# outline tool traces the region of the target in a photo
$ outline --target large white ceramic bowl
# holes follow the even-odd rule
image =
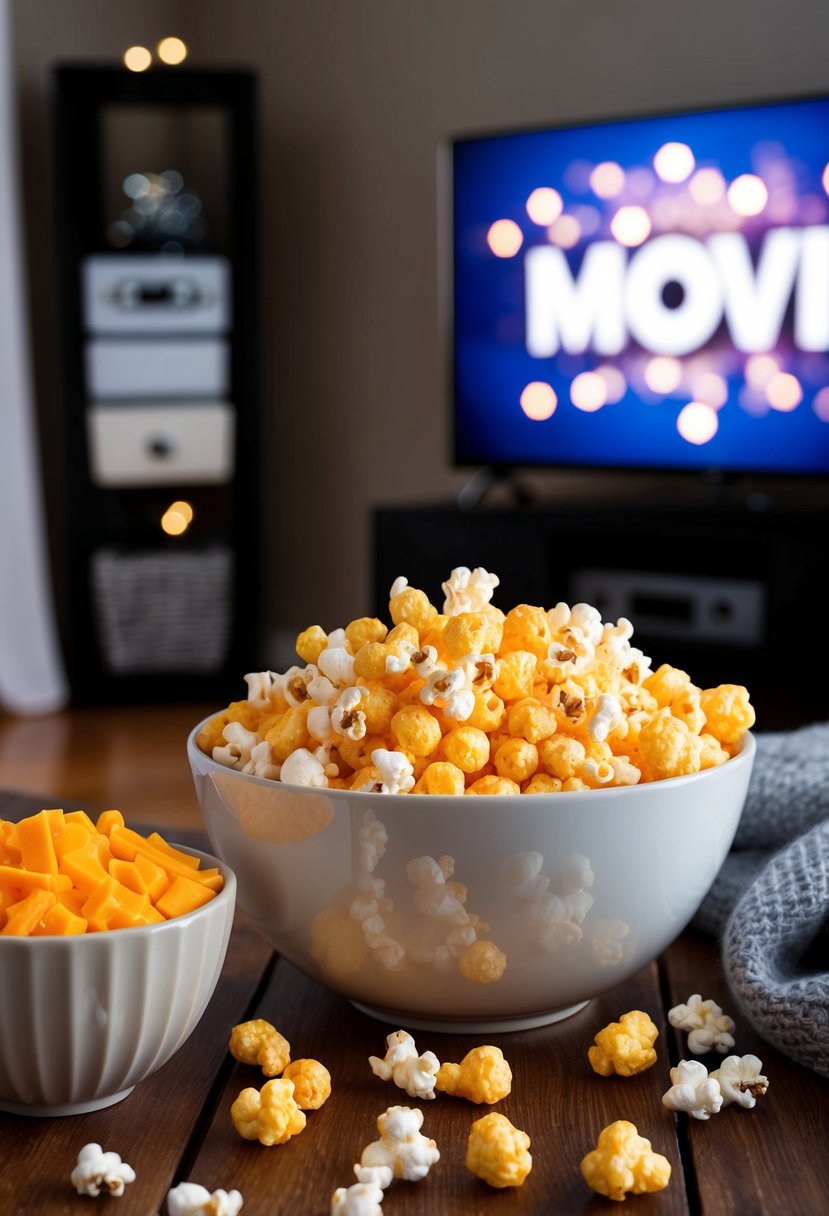
[[[238,873],[240,906],[264,937],[298,968],[379,1018],[404,1026],[478,1031],[532,1027],[567,1016],[653,960],[681,933],[707,893],[731,845],[744,802],[755,753],[755,740],[748,734],[738,755],[721,766],[693,775],[636,786],[532,796],[394,796],[291,786],[243,774],[213,761],[195,745],[200,724],[188,739],[188,756],[212,848]],[[507,960],[503,974],[484,983],[488,946],[475,978],[465,976],[463,947],[474,937],[493,943]]]
[[[207,854],[183,849],[200,858],[202,867],[220,866],[225,883],[216,897],[189,914],[148,926],[61,937],[0,937],[0,1109],[14,1113],[46,1116],[80,1114],[108,1106],[125,1098],[138,1083],[164,1064],[185,1041],[201,1019],[221,973],[233,921],[237,881],[230,867]]]

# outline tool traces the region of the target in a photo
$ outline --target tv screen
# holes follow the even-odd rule
[[[454,460],[457,465],[603,467],[817,475],[829,472],[829,97],[805,99],[450,139]]]

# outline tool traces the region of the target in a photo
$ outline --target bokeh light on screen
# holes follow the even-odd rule
[[[745,373],[746,382],[755,390],[760,391],[764,390],[770,379],[779,372],[780,368],[776,359],[770,355],[753,355],[746,360]]]
[[[688,145],[678,142],[668,142],[659,149],[653,159],[654,168],[661,179],[669,183],[679,183],[685,181],[691,174],[695,167],[695,159],[693,153]]]
[[[526,210],[529,217],[534,223],[540,226],[549,226],[561,215],[563,208],[563,202],[561,196],[557,190],[547,187],[538,187],[531,192],[526,203]]]
[[[171,36],[163,39],[158,43],[157,50],[158,55],[162,62],[173,67],[183,62],[187,56],[189,50],[183,40],[177,37]]]
[[[694,379],[692,383],[692,391],[695,400],[716,409],[722,408],[728,400],[728,387],[724,378],[719,374],[712,372],[707,372]]]
[[[726,189],[725,181],[719,170],[712,168],[703,168],[696,171],[691,178],[688,185],[688,189],[691,196],[698,205],[707,207],[716,205],[725,197]]]
[[[167,535],[176,536],[181,535],[186,531],[193,519],[193,510],[191,504],[185,501],[175,501],[167,508],[161,519],[161,528]]]
[[[625,175],[620,165],[614,162],[608,161],[597,164],[590,174],[590,187],[597,196],[604,199],[616,197],[621,193],[625,185]]]
[[[770,378],[765,387],[766,398],[773,409],[782,412],[789,412],[795,409],[800,403],[803,397],[802,387],[797,377],[789,373],[779,372]]]
[[[695,445],[702,445],[710,441],[717,432],[719,424],[716,411],[704,403],[692,401],[681,410],[677,418],[677,429],[682,438]]]
[[[646,385],[654,392],[660,394],[667,394],[672,392],[680,385],[682,378],[682,366],[679,360],[671,356],[655,356],[649,360],[645,366],[643,373]]]
[[[603,378],[595,372],[583,372],[576,376],[572,382],[570,392],[572,404],[577,408],[585,412],[594,412],[602,407],[607,401],[607,389]]]
[[[607,364],[596,368],[596,374],[603,380],[605,387],[607,404],[617,404],[627,392],[627,381],[621,370],[611,365]]]
[[[643,243],[651,233],[651,221],[647,212],[643,207],[636,205],[627,205],[620,208],[614,215],[610,225],[612,234],[619,243],[628,247],[634,247]]]
[[[523,235],[521,229],[514,221],[507,219],[502,219],[494,222],[490,227],[487,233],[487,244],[496,257],[509,258],[516,256],[523,244]]]
[[[551,242],[564,249],[573,248],[580,240],[582,236],[581,226],[574,215],[562,214],[548,229],[548,235]]]
[[[539,381],[528,383],[520,395],[520,405],[525,415],[530,419],[536,421],[543,421],[551,417],[557,407],[558,397],[550,384]]]
[[[744,174],[737,177],[729,186],[727,192],[728,202],[735,213],[743,217],[752,217],[760,214],[764,209],[768,200],[768,191],[762,179],[753,174]]]
[[[829,194],[829,163],[824,168],[821,179],[824,190]]]
[[[152,60],[152,55],[148,48],[141,46],[132,46],[125,51],[123,57],[123,61],[128,70],[135,72],[141,72],[146,70],[150,67]]]
[[[813,400],[812,407],[815,414],[822,422],[829,423],[829,387],[824,387],[818,391]]]

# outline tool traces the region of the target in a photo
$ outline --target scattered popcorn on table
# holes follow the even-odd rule
[[[598,1138],[597,1147],[581,1159],[580,1168],[584,1180],[591,1189],[613,1200],[623,1201],[628,1193],[638,1194],[663,1190],[671,1178],[671,1165],[665,1157],[653,1151],[650,1141],[639,1135],[635,1125],[625,1120],[618,1120],[603,1129]]]
[[[671,1087],[662,1097],[663,1104],[669,1109],[679,1112],[684,1112],[697,1119],[708,1120],[711,1114],[718,1113],[724,1103],[719,1083],[716,1078],[711,1077],[703,1064],[695,1060],[681,1060],[678,1065],[670,1070]]]
[[[390,589],[391,629],[375,618],[361,618],[329,633],[314,624],[297,635],[296,650],[305,667],[247,674],[248,700],[233,703],[200,731],[197,745],[219,762],[265,778],[289,783],[388,794],[529,794],[604,788],[665,779],[727,762],[756,718],[745,687],[727,684],[701,690],[684,671],[665,663],[652,672],[650,660],[631,643],[633,627],[625,617],[606,625],[591,605],[558,603],[550,610],[522,603],[505,613],[490,602],[499,578],[482,568],[456,567],[443,585],[443,612],[401,575]]]
[[[380,1138],[366,1146],[361,1155],[360,1165],[364,1167],[389,1167],[394,1178],[417,1181],[425,1177],[440,1157],[435,1141],[424,1136],[420,1131],[423,1121],[423,1113],[418,1109],[401,1106],[392,1106],[379,1116],[376,1123]]]
[[[294,1099],[300,1110],[318,1110],[331,1095],[331,1078],[328,1069],[315,1059],[299,1059],[293,1061],[286,1066],[282,1074],[283,1078],[291,1080],[294,1086]]]
[[[244,1089],[231,1106],[231,1118],[236,1129],[245,1140],[257,1140],[265,1146],[281,1145],[306,1127],[306,1116],[298,1107],[293,1095],[294,1087],[292,1080],[279,1078],[266,1082],[259,1091],[252,1087]]]
[[[166,1199],[168,1216],[237,1216],[243,1205],[243,1198],[238,1190],[228,1192],[220,1188],[211,1193],[203,1186],[189,1181],[184,1181],[168,1191]]]
[[[123,1195],[126,1184],[136,1181],[135,1171],[114,1152],[104,1152],[101,1145],[93,1142],[86,1145],[79,1152],[76,1165],[71,1174],[71,1181],[78,1194],[96,1197],[102,1193],[117,1197]]]
[[[762,1061],[752,1053],[742,1056],[732,1055],[725,1058],[719,1068],[711,1072],[711,1077],[717,1081],[721,1090],[724,1105],[734,1102],[747,1109],[755,1107],[757,1097],[765,1094],[769,1085],[768,1078],[762,1075]]]
[[[391,1169],[386,1166],[374,1168],[364,1167],[357,1164],[354,1169],[358,1182],[348,1187],[340,1187],[333,1193],[330,1208],[331,1216],[382,1216],[382,1203],[384,1196],[384,1190],[391,1182],[393,1177]]]
[[[532,1168],[532,1157],[529,1151],[530,1137],[524,1132],[518,1129],[502,1114],[492,1112],[473,1122],[469,1133],[465,1163],[470,1171],[489,1185],[496,1188],[521,1186]]]
[[[677,1005],[668,1012],[668,1020],[672,1026],[688,1032],[687,1047],[694,1056],[717,1050],[722,1054],[734,1047],[735,1041],[731,1033],[735,1028],[735,1022],[712,1000],[702,1000],[701,994],[692,994],[686,1004]]]
[[[281,1075],[290,1061],[290,1044],[270,1023],[263,1019],[255,1019],[232,1027],[229,1045],[229,1049],[234,1058],[243,1063],[260,1066],[264,1075],[268,1077],[275,1077]]]
[[[615,1074],[628,1077],[643,1071],[656,1063],[656,1053],[653,1046],[659,1031],[647,1014],[637,1009],[623,1015],[618,1022],[612,1022],[595,1036],[595,1045],[588,1048],[588,1057],[593,1070],[603,1076]]]
[[[387,1050],[384,1058],[369,1056],[369,1063],[374,1074],[383,1080],[391,1080],[411,1097],[432,1100],[435,1096],[435,1081],[441,1063],[431,1050],[419,1055],[413,1037],[402,1029],[388,1035],[386,1039]]]
[[[493,1104],[501,1100],[511,1092],[512,1082],[512,1072],[500,1048],[488,1044],[473,1049],[465,1055],[460,1064],[444,1063],[439,1068],[435,1088],[448,1094],[465,1098],[476,1104]]]

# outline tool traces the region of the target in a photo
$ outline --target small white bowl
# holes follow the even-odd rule
[[[219,866],[225,882],[219,893],[195,911],[159,924],[78,935],[28,938],[0,937],[0,1111],[39,1116],[81,1114],[117,1103],[127,1096],[135,1085],[162,1066],[191,1034],[201,1018],[219,979],[232,927],[237,882],[231,868],[205,853],[184,849],[200,859],[202,867]]]
[[[238,873],[240,906],[265,938],[300,969],[382,1020],[409,1027],[481,1032],[533,1027],[567,1017],[653,960],[683,931],[707,893],[732,843],[745,798],[756,746],[748,734],[738,755],[721,766],[691,775],[641,785],[545,795],[485,796],[384,795],[292,786],[247,775],[214,762],[195,745],[200,723],[188,739],[188,755],[208,835],[215,850]],[[469,981],[459,966],[459,953],[471,929],[506,955],[502,977],[486,983]],[[444,888],[423,886],[429,874],[440,880],[439,861],[452,874]],[[460,906],[453,882],[465,887],[465,902]]]

